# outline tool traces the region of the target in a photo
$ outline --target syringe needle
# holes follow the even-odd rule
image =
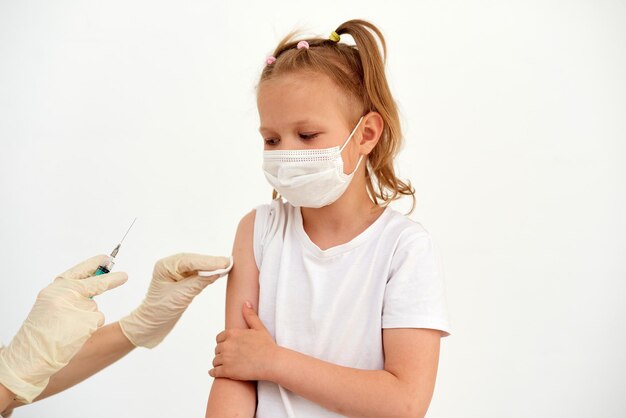
[[[102,263],[97,269],[94,273],[96,276],[109,273],[112,269],[115,263],[115,258],[120,248],[122,243],[132,227],[137,219],[135,218],[128,229],[120,242],[114,249],[111,253],[109,257],[104,261]]]
[[[138,218],[135,218],[126,232],[119,244],[121,245],[121,244],[124,240],[125,238],[128,234],[134,224],[137,219]]]
[[[135,218],[128,229],[119,243],[114,249],[111,253],[111,257],[116,257],[117,254],[120,248],[122,243],[134,224],[137,219],[138,218]]]

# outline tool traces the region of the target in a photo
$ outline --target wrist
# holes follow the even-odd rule
[[[20,356],[8,353],[9,348],[3,348],[0,352],[0,387],[4,389],[3,395],[10,396],[9,403],[18,400],[23,403],[31,403],[36,396],[38,396],[49,381],[49,376],[42,377],[43,372],[37,381],[27,381],[29,374],[20,369],[18,362],[14,360]],[[22,362],[28,366],[30,370],[35,370],[31,364]]]
[[[15,400],[15,396],[10,390],[0,383],[0,417],[4,413],[6,413],[11,403]]]
[[[180,317],[180,314],[173,317],[160,317],[155,313],[143,312],[140,307],[125,317],[119,320],[119,325],[124,336],[136,347],[154,348],[161,343],[173,328]]]
[[[278,384],[281,378],[281,371],[284,370],[284,359],[288,353],[288,349],[280,346],[276,345],[274,349],[270,358],[269,365],[267,373],[267,378],[262,380],[267,380],[272,382]]]
[[[132,329],[132,325],[130,327],[126,321],[128,320],[128,315],[127,317],[121,318],[117,323],[119,327],[120,332],[125,340],[126,340],[134,347],[140,347],[139,343],[134,339],[132,333],[127,330],[127,327]]]

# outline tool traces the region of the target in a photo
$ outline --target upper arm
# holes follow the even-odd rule
[[[384,369],[394,375],[403,383],[409,397],[410,410],[416,411],[414,416],[423,417],[426,413],[433,395],[437,372],[440,348],[441,331],[436,329],[418,328],[384,328],[383,333],[383,343],[385,360]]]
[[[253,307],[258,308],[259,293],[259,272],[254,258],[253,247],[253,240],[254,226],[256,211],[254,210],[244,216],[239,223],[233,246],[232,252],[234,263],[227,280],[226,301],[226,316],[225,329],[236,328],[248,329],[247,324],[243,316],[242,308],[246,300],[250,301],[253,305]]]
[[[255,217],[255,209],[244,216],[239,223],[233,245],[232,254],[234,263],[227,280],[225,315],[225,329],[236,328],[247,329],[247,325],[243,317],[242,308],[246,300],[250,301],[254,306],[258,308],[259,290],[258,276],[259,272],[253,255],[253,237]],[[256,382],[232,380],[227,378],[216,378],[213,382],[207,406],[206,417],[228,417],[233,416],[254,417],[256,409]]]

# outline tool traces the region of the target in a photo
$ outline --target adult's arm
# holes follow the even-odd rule
[[[1,413],[8,409],[9,405],[11,404],[14,397],[14,394],[7,389],[4,385],[0,384],[0,413]]]
[[[103,369],[119,360],[136,347],[125,337],[120,328],[119,323],[115,322],[102,327],[96,331],[67,365],[51,376],[48,384],[42,393],[35,398],[35,402],[61,392],[83,381]],[[24,405],[17,401],[12,401],[8,410]]]

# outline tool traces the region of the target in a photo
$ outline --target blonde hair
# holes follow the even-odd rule
[[[298,31],[293,31],[280,41],[273,54],[275,61],[265,66],[260,76],[259,85],[265,81],[283,74],[303,71],[307,71],[326,75],[340,87],[362,112],[359,116],[372,111],[379,113],[384,121],[383,131],[379,140],[368,156],[370,167],[366,168],[366,188],[374,203],[383,207],[403,196],[412,196],[411,214],[415,207],[415,190],[409,181],[405,182],[396,177],[393,162],[402,145],[402,133],[396,104],[389,89],[384,68],[387,52],[384,38],[380,30],[370,22],[358,19],[343,22],[334,32],[338,35],[348,34],[355,40],[354,46],[327,38],[306,38],[310,48],[297,49],[296,45],[303,39],[293,39]],[[379,38],[383,51],[382,56],[374,34]],[[278,193],[274,189],[272,199],[278,198]]]

